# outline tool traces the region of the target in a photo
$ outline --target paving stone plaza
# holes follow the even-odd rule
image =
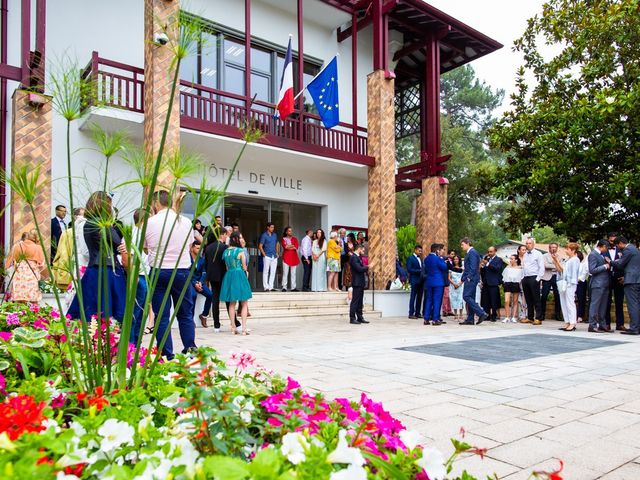
[[[640,340],[615,334],[588,334],[583,324],[576,333],[557,332],[560,322],[547,321],[541,326],[486,323],[480,326],[463,327],[451,320],[441,327],[423,326],[421,321],[404,318],[379,318],[368,325],[350,325],[343,319],[308,320],[289,317],[250,320],[251,336],[231,336],[227,330],[214,335],[212,328],[197,330],[198,345],[212,345],[225,357],[231,351],[249,350],[255,353],[259,362],[283,375],[290,375],[311,391],[318,390],[335,397],[358,398],[364,391],[404,422],[406,426],[423,434],[427,444],[436,446],[447,456],[452,450],[449,437],[458,437],[461,426],[466,429],[466,442],[489,449],[483,461],[477,455],[464,458],[456,463],[456,472],[466,468],[475,474],[497,475],[499,479],[514,480],[527,479],[533,470],[553,470],[561,458],[565,463],[564,478],[571,480],[640,480]]]

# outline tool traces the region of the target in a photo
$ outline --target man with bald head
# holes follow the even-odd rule
[[[521,320],[521,323],[532,323],[535,325],[541,325],[542,316],[541,301],[540,283],[545,271],[545,266],[543,256],[541,252],[535,249],[535,242],[532,237],[528,237],[525,243],[526,247],[526,251],[523,262],[523,272],[522,287],[528,311],[526,319]]]

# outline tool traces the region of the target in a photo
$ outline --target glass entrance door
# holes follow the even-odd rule
[[[248,268],[249,272],[249,280],[252,290],[262,290],[262,278],[258,266],[258,259],[259,255],[258,246],[260,236],[263,231],[268,220],[269,205],[269,201],[260,199],[237,197],[229,197],[224,206],[224,225],[227,226],[237,223],[246,243],[250,255]]]
[[[273,222],[275,226],[275,232],[280,240],[286,226],[291,226],[296,237],[301,241],[307,229],[314,230],[321,227],[321,207],[317,206],[259,199],[252,197],[241,197],[231,196],[226,199],[224,209],[224,225],[238,224],[247,244],[250,256],[249,267],[249,280],[253,291],[262,291],[262,269],[259,260],[258,246],[260,235],[264,232],[267,222]],[[275,288],[282,288],[282,268],[280,260],[278,266],[275,284]],[[296,275],[297,289],[302,290],[303,269],[301,265],[297,270]]]

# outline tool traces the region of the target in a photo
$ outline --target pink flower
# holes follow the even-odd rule
[[[33,313],[38,313],[40,310],[39,305],[37,304],[30,303],[29,306],[30,311]]]
[[[51,407],[54,408],[60,408],[64,406],[66,399],[66,397],[64,393],[60,393],[60,394],[52,399],[51,403]]]
[[[244,370],[250,366],[254,365],[256,359],[254,353],[247,351],[242,352],[231,352],[230,360],[235,366],[241,370]]]
[[[13,333],[9,332],[2,331],[1,333],[0,331],[0,340],[5,341],[9,341],[11,338]]]
[[[7,313],[6,321],[7,325],[13,325],[11,326],[20,325],[20,319],[17,313],[10,313],[8,315]]]
[[[37,329],[47,330],[48,328],[48,321],[42,317],[38,317],[33,323],[33,327]]]
[[[0,372],[0,394],[6,394],[6,380],[4,376]]]
[[[50,313],[49,315],[53,318],[60,318],[61,316],[60,312],[57,309],[53,308]]]
[[[287,380],[287,384],[286,391],[288,392],[294,389],[298,389],[301,388],[300,384],[296,381],[290,377],[288,377]]]

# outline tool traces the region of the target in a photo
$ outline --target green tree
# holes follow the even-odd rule
[[[486,185],[502,154],[488,149],[486,131],[494,122],[493,111],[501,104],[504,92],[500,90],[495,91],[488,85],[477,78],[474,69],[467,65],[444,74],[441,79],[441,149],[443,153],[452,155],[445,174],[449,181],[449,245],[455,249],[460,238],[471,235],[479,246],[501,242],[507,236],[497,222],[504,209],[491,195]],[[408,165],[419,161],[420,148],[419,135],[397,140],[396,155],[398,166]],[[396,207],[397,227],[410,224],[413,200],[420,192],[413,190],[397,194]]]
[[[500,90],[493,91],[486,83],[479,80],[471,66],[465,66],[444,74],[441,80],[441,102],[443,114],[441,118],[441,152],[452,155],[445,175],[450,180],[448,206],[449,232],[448,244],[452,248],[458,248],[459,241],[462,237],[471,236],[478,247],[485,248],[506,239],[506,234],[498,224],[503,210],[500,202],[496,201],[487,187],[488,180],[500,161],[500,153],[488,148],[487,130],[494,122],[493,111],[502,101],[504,92]]]
[[[491,131],[491,143],[510,156],[493,174],[494,193],[500,198],[511,201],[504,223],[527,232],[535,226],[552,226],[555,232],[586,241],[597,239],[609,230],[622,231],[635,240],[640,238],[640,164],[638,160],[640,125],[640,19],[637,0],[551,0],[544,6],[542,14],[530,19],[526,30],[514,47],[524,55],[525,64],[517,72],[517,91],[512,97],[512,108]]]

